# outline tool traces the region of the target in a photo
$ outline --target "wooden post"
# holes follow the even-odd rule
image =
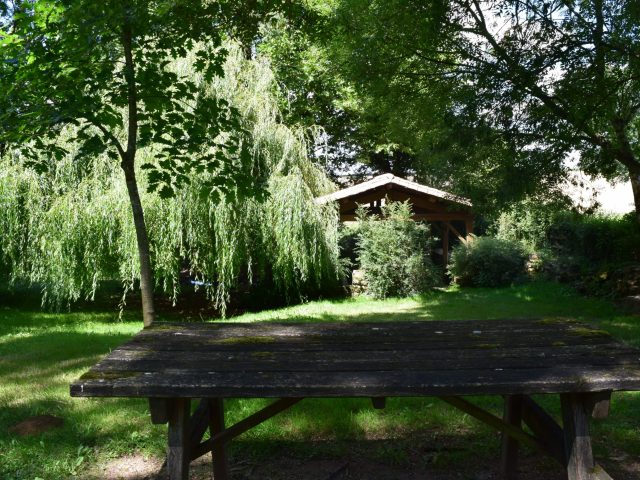
[[[468,239],[469,235],[473,234],[473,220],[471,219],[467,219],[465,220],[466,236]]]
[[[443,266],[446,268],[448,264],[449,254],[449,228],[448,223],[444,222],[443,225],[443,236],[442,240],[443,248]]]
[[[603,391],[601,392],[594,392],[588,394],[585,400],[585,406],[587,414],[591,415],[592,418],[597,419],[602,419],[607,418],[609,414],[611,397],[612,391]]]
[[[595,465],[594,465],[588,421],[588,417],[585,406],[585,395],[577,393],[561,394],[561,400],[565,446],[567,461],[567,470],[568,480],[592,480]]]
[[[501,467],[504,480],[516,480],[517,476],[518,452],[519,445],[518,441],[507,433],[503,431],[502,436],[502,448]],[[523,397],[520,395],[506,395],[504,401],[504,411],[503,418],[504,422],[521,429],[522,419],[522,413]]]
[[[225,430],[224,409],[223,399],[219,398],[209,399],[209,421],[211,438]],[[214,480],[228,480],[229,476],[225,442],[221,442],[212,448],[212,454],[213,474]]]
[[[190,459],[189,448],[190,399],[176,398],[169,401],[168,431],[167,472],[170,480],[188,480]]]
[[[151,418],[153,424],[167,424],[169,417],[169,405],[171,401],[165,398],[149,398],[149,407]]]

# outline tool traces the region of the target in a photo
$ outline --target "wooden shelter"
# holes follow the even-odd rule
[[[452,238],[462,240],[472,233],[474,217],[470,200],[433,188],[389,174],[384,174],[354,186],[317,198],[315,202],[322,203],[333,201],[339,202],[340,220],[344,222],[355,220],[356,210],[359,204],[369,205],[370,213],[375,214],[381,213],[381,207],[387,199],[391,201],[409,201],[412,206],[414,220],[428,222],[442,240],[441,251],[443,263],[447,264]]]

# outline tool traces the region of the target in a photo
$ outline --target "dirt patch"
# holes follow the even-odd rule
[[[299,455],[285,448],[274,454],[256,459],[246,452],[236,452],[229,460],[232,480],[462,480],[498,480],[502,478],[499,469],[499,451],[489,457],[481,453],[474,457],[473,452],[442,448],[427,450],[421,449],[401,460],[371,458],[371,452],[364,452],[357,441],[340,455],[323,454],[310,458],[308,454]],[[111,460],[81,477],[88,480],[166,480],[166,476],[158,474],[163,462],[161,458],[146,458],[140,455],[133,455]],[[540,455],[524,451],[520,457],[518,480],[565,480],[562,468],[553,461]],[[612,477],[628,480],[640,480],[640,460],[624,455],[614,456],[600,462]],[[211,456],[207,455],[192,463],[190,480],[212,480]],[[458,454],[463,454],[459,461],[452,457]]]
[[[283,455],[259,462],[243,461],[230,461],[232,480],[409,480],[418,480],[427,478],[431,480],[497,480],[501,478],[497,459],[486,459],[477,463],[443,467],[418,465],[405,465],[401,466],[355,458],[301,460]],[[157,475],[162,465],[162,459],[133,455],[112,460],[81,477],[87,480],[165,480],[166,476]],[[521,459],[518,480],[561,480],[565,478],[560,468],[537,455],[532,455]],[[627,480],[640,480],[640,462],[626,462],[609,466],[608,471],[615,478],[623,478]],[[212,479],[210,457],[205,456],[192,464],[190,480],[208,480]]]
[[[141,455],[130,455],[123,457],[117,458],[95,467],[85,474],[84,478],[88,480],[96,480],[100,479],[109,480],[134,480],[151,479],[159,470],[164,460],[152,457],[148,458]]]
[[[259,465],[255,465],[248,471],[241,472],[241,475],[234,476],[234,480],[256,480],[260,479],[281,480],[413,480],[427,479],[434,480],[496,480],[502,478],[496,466],[497,461],[442,467],[422,463],[398,465],[356,458],[320,461],[301,461],[280,458],[267,461]],[[522,459],[519,480],[560,480],[564,478],[560,469],[550,469],[548,465],[537,457]]]
[[[62,427],[64,423],[63,419],[52,415],[40,415],[36,416],[30,417],[15,425],[9,428],[8,432],[20,436],[29,436],[38,435],[46,431],[56,428]]]
[[[130,455],[110,460],[93,468],[81,477],[85,480],[164,480],[168,477],[160,473],[164,460],[163,458],[151,457],[145,457],[141,455]],[[210,456],[204,456],[192,463],[190,471],[190,480],[211,480],[212,475],[211,470],[211,461]],[[239,470],[235,465],[231,472]]]

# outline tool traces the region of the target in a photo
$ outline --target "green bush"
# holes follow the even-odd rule
[[[555,220],[548,230],[547,238],[549,246],[560,253],[569,253],[581,256],[592,263],[598,264],[607,263],[622,263],[640,260],[640,229],[633,215],[606,215],[602,214],[588,215],[581,215],[571,212],[562,212],[556,215]]]
[[[462,286],[495,287],[507,285],[524,277],[527,257],[520,243],[489,237],[472,237],[467,241],[460,244],[453,249],[448,270],[455,282]]]
[[[559,202],[538,202],[531,200],[526,200],[515,205],[509,210],[502,213],[495,223],[493,230],[497,238],[512,241],[519,241],[531,253],[548,249],[560,256],[580,257],[594,266],[605,263],[626,263],[640,260],[640,229],[633,214],[622,215],[592,214],[583,214],[572,210]]]
[[[515,204],[509,209],[501,213],[490,230],[498,238],[503,240],[520,242],[530,252],[535,252],[549,245],[548,236],[551,226],[556,222],[556,218],[563,212],[567,212],[570,206],[566,203],[558,200],[542,202],[535,199],[527,199]]]
[[[439,276],[430,259],[430,241],[429,231],[426,226],[411,219],[411,206],[406,202],[388,202],[382,209],[382,216],[367,216],[365,207],[358,208],[358,223],[356,227],[358,236],[357,259],[364,274],[367,284],[367,292],[376,298],[384,298],[390,296],[408,296],[424,292],[438,283]]]

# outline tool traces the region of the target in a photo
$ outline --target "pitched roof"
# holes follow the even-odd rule
[[[377,176],[370,180],[364,182],[315,199],[316,203],[326,203],[332,201],[336,201],[357,195],[382,187],[389,185],[394,185],[413,192],[428,195],[470,207],[472,204],[469,199],[462,197],[398,177],[389,173]]]

